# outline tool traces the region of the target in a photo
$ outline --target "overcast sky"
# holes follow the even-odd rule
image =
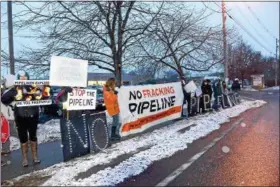
[[[235,26],[243,37],[255,50],[260,51],[265,55],[271,55],[275,56],[276,45],[276,41],[275,37],[279,38],[279,2],[226,2],[226,7],[229,13],[233,18],[237,20],[249,31],[250,35],[241,29],[241,28],[238,24],[228,17],[226,21],[227,27]],[[38,46],[37,42],[30,39],[25,39],[19,36],[26,35],[31,35],[25,30],[21,30],[21,31],[14,33],[15,57],[23,45],[28,44],[30,46]],[[4,30],[1,26],[1,49],[8,50],[8,45],[7,30]],[[222,24],[222,18],[221,13],[214,13],[209,19],[209,24]],[[204,3],[214,10],[221,11],[219,7],[221,4],[220,2]],[[200,8],[204,7],[203,3],[199,2],[185,2]],[[6,12],[7,7],[7,3],[1,2],[1,13]],[[7,70],[2,68],[1,69],[1,75],[7,74]],[[256,16],[255,16],[249,11],[248,6],[252,9]],[[5,16],[1,17],[2,21],[6,19],[7,15],[3,15]],[[252,35],[258,40],[258,42],[253,39],[249,36]],[[13,6],[13,12],[16,12],[16,6]],[[257,19],[263,24],[263,26],[259,23]]]

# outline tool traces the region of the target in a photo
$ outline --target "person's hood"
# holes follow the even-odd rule
[[[14,86],[14,84],[16,80],[16,76],[11,74],[9,74],[4,77],[5,81],[5,86],[6,88],[10,88],[10,87]]]
[[[20,79],[21,76],[26,76],[28,81],[30,79],[29,75],[26,71],[22,70],[21,70],[18,72],[17,79]]]

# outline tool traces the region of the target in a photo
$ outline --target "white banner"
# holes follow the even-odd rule
[[[96,90],[84,89],[73,88],[73,89],[72,93],[68,93],[67,107],[67,110],[94,110],[96,107]]]
[[[121,136],[127,136],[127,135],[141,132],[148,128],[163,122],[181,117],[182,106],[183,102],[183,94],[182,87],[180,81],[175,83],[160,84],[154,85],[132,86],[122,86],[119,91],[118,96],[118,100],[120,108],[120,117],[121,125],[120,132]]]
[[[79,87],[87,87],[88,64],[87,60],[74,59],[58,56],[52,56],[51,60],[50,69],[50,85],[55,86],[60,86]]]
[[[15,101],[15,105],[18,107],[34,106],[35,106],[51,105],[52,104],[52,100],[32,100],[30,101]]]

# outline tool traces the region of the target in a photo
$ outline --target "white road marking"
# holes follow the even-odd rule
[[[184,164],[180,166],[180,167],[175,170],[169,175],[164,179],[156,185],[157,187],[162,186],[166,186],[176,178],[194,162],[199,159],[202,155],[215,145],[220,140],[237,126],[243,119],[242,117],[241,119],[240,119],[232,125],[229,129],[224,132],[223,132],[221,136],[214,139],[211,144],[210,144],[202,149],[202,151],[198,153],[191,158]]]
[[[224,153],[228,153],[230,150],[230,148],[226,146],[224,146],[223,145],[222,150]]]
[[[242,123],[241,124],[242,127],[246,127],[246,125],[244,122]]]

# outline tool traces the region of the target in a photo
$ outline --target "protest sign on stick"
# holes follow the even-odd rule
[[[94,110],[96,107],[96,90],[86,89],[82,89],[74,88],[72,92],[70,93],[68,93],[67,102],[67,110]]]
[[[80,87],[87,87],[87,80],[88,62],[87,60],[75,59],[65,57],[57,56],[52,56],[51,58],[50,73],[50,85],[55,86],[59,86]]]

